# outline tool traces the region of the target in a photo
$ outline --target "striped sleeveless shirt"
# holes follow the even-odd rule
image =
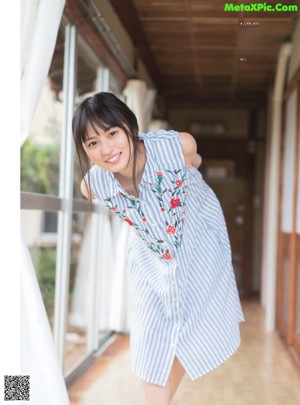
[[[113,174],[94,165],[90,170],[90,179],[91,191],[100,202],[128,223],[131,229],[128,247],[128,271],[131,306],[131,318],[130,341],[132,371],[146,382],[166,386],[173,361],[176,355],[190,378],[194,380],[217,367],[232,355],[240,344],[239,322],[244,320],[232,265],[230,245],[222,210],[218,200],[211,188],[205,183],[200,172],[194,167],[187,169],[183,156],[181,140],[178,131],[162,131],[139,135],[146,148],[147,159],[142,179],[139,186],[139,196],[135,197],[127,193],[115,179]]]

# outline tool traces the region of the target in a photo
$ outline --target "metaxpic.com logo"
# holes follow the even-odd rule
[[[242,11],[249,12],[298,12],[298,5],[292,4],[294,5],[290,5],[279,3],[271,4],[264,2],[265,3],[257,2],[252,2],[247,4],[240,3],[242,4],[226,3],[224,5],[224,11],[227,12],[244,12]]]

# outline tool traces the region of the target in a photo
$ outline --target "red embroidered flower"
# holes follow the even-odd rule
[[[178,207],[181,202],[180,198],[173,198],[170,200],[170,204],[173,209],[176,209],[174,208]]]
[[[116,212],[116,208],[115,207],[111,207],[111,211]]]
[[[166,251],[168,252],[165,252],[162,256],[163,259],[167,260],[171,260],[172,258],[172,254],[171,256],[170,252]]]
[[[166,229],[165,232],[168,234],[175,234],[176,230],[176,229],[173,225],[169,225]]]
[[[180,221],[184,222],[184,218],[181,218]]]
[[[183,180],[179,180],[179,179],[175,181],[175,184],[179,187],[181,187],[183,183]]]
[[[159,171],[160,172],[156,172],[156,175],[159,177],[163,177],[163,173]]]
[[[128,218],[125,218],[124,221],[127,222],[131,227],[134,223]]]
[[[144,217],[142,217],[142,221],[145,222],[148,220]]]
[[[166,208],[162,207],[160,208],[161,212],[164,212],[166,210],[164,209]]]

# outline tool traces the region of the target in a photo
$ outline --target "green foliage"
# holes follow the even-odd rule
[[[53,320],[54,308],[55,282],[56,264],[56,248],[31,248],[30,250],[33,263],[36,271],[37,277],[41,291],[46,310],[49,320]]]
[[[37,276],[38,281],[41,292],[49,321],[52,323],[54,314],[55,290],[56,264],[56,247],[41,247],[43,248],[31,247],[30,251],[32,259]],[[75,255],[71,253],[70,264],[69,295],[69,299],[72,299],[73,296],[75,279],[76,274],[77,262]]]
[[[34,143],[30,140],[26,140],[21,149],[21,191],[58,195],[59,155],[59,146],[40,146]]]

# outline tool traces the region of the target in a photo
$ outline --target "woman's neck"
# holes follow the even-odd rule
[[[130,194],[137,196],[137,192],[136,188],[139,184],[143,176],[144,171],[147,159],[145,146],[142,140],[139,145],[137,157],[136,168],[136,184],[135,186],[133,179],[133,160],[131,160],[131,165],[128,166],[128,170],[124,173],[120,174],[121,173],[115,173],[115,177],[126,191]]]

